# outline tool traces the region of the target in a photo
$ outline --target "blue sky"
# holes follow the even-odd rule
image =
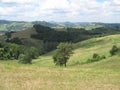
[[[19,21],[50,21],[63,22],[67,21],[74,22],[97,22],[120,23],[120,0],[0,0],[0,19]]]
[[[104,2],[106,0],[96,0],[99,2]]]

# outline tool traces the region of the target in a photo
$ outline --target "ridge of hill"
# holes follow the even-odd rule
[[[56,29],[57,30],[62,30],[66,28],[85,28],[86,30],[90,30],[96,28],[103,27],[107,27],[111,28],[116,27],[120,28],[120,24],[118,23],[103,23],[89,22],[53,22],[39,21],[25,22],[27,21],[12,21],[4,20],[0,20],[0,31],[20,31],[28,28],[33,26],[34,24],[38,24],[52,28]]]
[[[42,21],[35,21],[31,22],[19,21],[12,21],[4,20],[0,20],[0,31],[19,31],[24,30],[28,28],[33,27],[34,24],[39,24],[44,26],[53,27],[54,26],[55,28],[56,24],[52,24],[48,22]]]

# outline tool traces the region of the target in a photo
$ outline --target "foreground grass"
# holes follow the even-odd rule
[[[61,67],[43,67],[32,65],[21,65],[16,62],[18,61],[14,61],[13,60],[14,64],[12,62],[8,61],[0,61],[0,90],[120,90],[120,61],[119,59],[120,57],[114,56],[116,57],[112,57],[107,60],[104,60],[102,61],[89,64],[79,65],[72,67],[63,68]],[[113,60],[114,59],[116,60]]]
[[[112,45],[117,44],[119,47],[119,42],[118,37],[119,39],[120,35],[112,35],[114,36],[103,37],[96,39],[91,39],[87,41],[79,43],[75,45],[77,49],[75,50],[73,55],[70,59],[66,68],[64,67],[58,67],[54,65],[51,54],[54,53],[54,52],[41,56],[37,59],[33,61],[33,64],[29,65],[30,64],[24,65],[26,64],[19,64],[17,60],[9,61],[0,61],[0,90],[120,90],[120,56],[116,56],[110,57],[109,53],[108,52]],[[95,52],[99,53],[101,55],[105,55],[107,58],[98,62],[90,63],[86,63],[85,65],[86,60],[91,57],[94,52],[95,54]],[[103,47],[103,43],[104,41],[104,45]]]

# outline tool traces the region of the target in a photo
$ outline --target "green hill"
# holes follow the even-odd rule
[[[116,55],[112,57],[110,57],[109,51],[113,45],[118,45],[116,46],[120,47],[120,42],[119,37],[120,39],[120,34],[116,34],[118,35],[112,35],[103,37],[95,38],[94,38],[80,42],[74,44],[74,53],[71,57],[67,64],[67,67],[61,67],[55,66],[52,59],[52,55],[54,51],[49,53],[45,55],[40,56],[38,59],[33,60],[33,64],[29,65],[19,64],[17,60],[7,61],[0,61],[0,89],[3,90],[52,90],[119,90],[120,88],[120,56]],[[97,53],[100,55],[105,55],[107,58],[100,61],[91,63],[86,63],[87,58],[91,58],[93,53]]]
[[[0,31],[20,31],[33,26],[32,25],[30,22],[18,21],[10,21],[4,20],[0,20]]]
[[[56,29],[57,30],[62,31],[60,30],[65,31],[67,27],[68,28],[85,28],[87,30],[91,30],[97,28],[103,27],[110,28],[116,28],[114,27],[120,28],[120,24],[118,23],[101,23],[87,22],[53,22],[39,21],[28,22],[22,21],[12,21],[4,20],[0,20],[0,31],[19,31],[24,30],[31,27],[35,24],[39,24],[45,26]]]
[[[0,31],[19,31],[24,30],[28,28],[33,27],[34,24],[39,24],[45,26],[52,27],[50,28],[54,27],[57,27],[59,25],[48,23],[50,22],[42,21],[36,21],[32,22],[18,21],[10,21],[4,20],[0,20]]]
[[[120,39],[120,34],[116,34],[118,35],[112,35],[103,37],[95,38],[94,38],[80,42],[79,42],[75,44],[74,45],[75,51],[74,49],[74,54],[73,54],[68,62],[68,66],[72,66],[81,65],[81,64],[86,62],[88,59],[92,57],[93,53],[97,53],[101,55],[101,56],[104,55],[107,57],[108,60],[110,57],[109,51],[113,45],[118,45],[116,46],[120,47],[120,42],[119,37]],[[35,61],[37,62],[38,61],[40,62],[36,63],[36,64],[44,66],[44,63],[46,67],[48,64],[48,66],[52,65],[51,66],[53,65],[53,61],[51,60],[52,56],[51,55],[55,52],[52,52],[50,53],[39,57],[41,58]]]

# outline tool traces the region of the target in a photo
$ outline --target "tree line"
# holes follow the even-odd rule
[[[37,48],[33,47],[27,47],[23,45],[20,45],[12,43],[0,42],[0,60],[15,60],[13,59],[19,60],[20,63],[31,63],[32,59],[37,58],[39,55],[39,50]]]
[[[47,27],[37,24],[33,25],[33,26],[35,29],[37,33],[38,34],[34,34],[30,36],[33,38],[34,38],[42,40],[45,42],[73,42],[73,43],[77,42],[90,38],[97,36],[103,36],[113,34],[120,33],[120,28],[115,28],[117,27],[111,28],[101,27],[90,30],[86,30],[83,28],[68,28],[64,31],[57,31],[51,28]]]

